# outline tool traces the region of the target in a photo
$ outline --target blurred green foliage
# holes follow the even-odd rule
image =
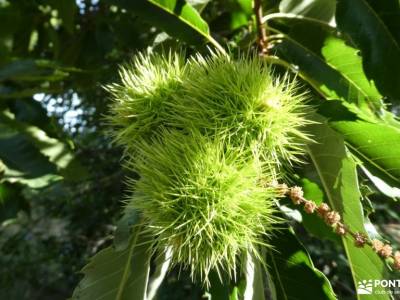
[[[112,144],[106,133],[107,129],[104,118],[108,110],[109,98],[102,86],[117,80],[118,65],[127,61],[138,51],[185,48],[189,54],[195,51],[206,52],[208,46],[227,45],[231,53],[255,48],[256,34],[251,0],[132,1],[120,0],[0,0],[0,266],[0,299],[64,299],[69,297],[82,276],[78,273],[90,257],[110,244],[124,199],[125,177],[129,171],[120,168],[122,150]],[[348,151],[374,175],[383,179],[387,186],[371,183],[371,176],[358,168],[361,198],[350,203],[363,211],[353,221],[367,229],[370,236],[378,235],[392,242],[395,247],[400,246],[399,205],[386,195],[388,190],[398,198],[398,190],[389,188],[399,186],[399,127],[396,115],[399,111],[400,9],[398,0],[331,0],[271,0],[263,2],[270,39],[271,53],[281,59],[280,63],[298,71],[305,87],[312,90],[312,103],[339,137],[341,148],[338,153],[348,161]],[[315,266],[327,276],[340,300],[356,298],[344,244],[323,229],[319,221],[303,214],[303,223],[289,221],[305,248],[293,240],[286,242],[300,248],[302,261],[311,266],[306,254],[307,249]],[[204,293],[200,287],[193,285],[185,274],[179,276],[177,270],[170,273],[159,291],[159,299],[200,299]],[[316,168],[304,167],[293,180],[302,186],[317,201],[328,200]],[[380,145],[390,136],[389,145],[364,148],[365,139]],[[343,201],[340,194],[331,203]],[[285,203],[286,208],[296,210],[291,203]],[[292,15],[271,15],[278,12],[296,14]],[[358,184],[352,176],[351,184]]]

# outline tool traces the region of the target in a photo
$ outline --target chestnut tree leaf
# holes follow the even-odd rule
[[[316,121],[320,123],[311,125],[309,129],[313,135],[316,142],[308,146],[309,154],[319,176],[330,207],[340,214],[343,222],[354,232],[359,232],[367,235],[364,225],[364,217],[362,205],[360,199],[361,195],[359,189],[356,167],[355,162],[346,148],[344,138],[339,134],[329,127],[323,118],[316,117]],[[377,279],[387,279],[387,269],[382,259],[368,246],[361,248],[356,247],[353,239],[350,235],[346,235],[342,240],[352,273],[355,287],[360,281],[372,278]],[[385,294],[376,294],[374,299],[390,299],[390,296]]]

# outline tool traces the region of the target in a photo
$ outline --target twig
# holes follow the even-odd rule
[[[254,7],[253,7],[256,20],[257,34],[258,35],[257,42],[258,40],[259,54],[263,56],[268,54],[267,29],[263,25],[263,14],[262,9],[261,0],[254,0]]]
[[[319,217],[322,218],[327,225],[334,229],[337,234],[341,236],[350,235],[353,239],[356,247],[362,248],[366,245],[370,246],[381,258],[390,260],[392,268],[400,271],[400,251],[395,251],[394,253],[392,246],[376,239],[370,240],[364,233],[352,231],[347,225],[342,222],[340,213],[330,208],[328,204],[322,203],[318,206],[312,201],[308,200],[303,196],[304,194],[302,188],[297,186],[289,187],[285,184],[279,184],[275,183],[272,185],[276,188],[280,195],[289,197],[295,205],[302,205],[306,213],[311,214],[316,212]]]

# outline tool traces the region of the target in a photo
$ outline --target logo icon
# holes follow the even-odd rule
[[[373,286],[373,281],[371,280],[361,280],[363,281],[358,281],[357,292],[357,294],[361,295],[361,294],[365,295],[368,294],[372,294]]]

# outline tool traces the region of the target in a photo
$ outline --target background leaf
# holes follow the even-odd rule
[[[141,231],[139,226],[137,227],[132,237],[129,247],[119,252],[111,247],[109,247],[101,251],[92,258],[90,262],[82,271],[85,276],[79,284],[72,295],[72,299],[91,300],[100,298],[106,300],[131,300],[129,299],[145,300],[149,273],[149,269],[151,250],[150,252],[151,243],[148,236]]]
[[[316,19],[324,21],[328,23],[333,22],[334,18],[336,5],[336,1],[332,0],[282,0],[279,6],[279,10],[284,13],[289,13],[297,15],[305,16]]]
[[[127,0],[108,0],[124,8],[129,9],[149,20],[157,26],[166,31],[170,35],[178,38],[191,44],[199,44],[199,42],[207,41],[213,44],[220,51],[224,52],[223,48],[218,44],[210,34],[208,24],[203,20],[198,12],[189,4],[183,0],[139,0],[134,2]]]
[[[380,192],[385,195],[392,198],[396,199],[400,198],[400,190],[399,188],[390,186],[389,184],[380,178],[372,174],[363,166],[361,166],[361,168],[366,175]]]
[[[343,40],[338,37],[338,34],[334,28],[320,22],[309,19],[304,20],[300,18],[278,15],[276,17],[270,16],[268,22],[276,28],[285,33],[283,37],[279,39],[275,47],[278,54],[288,62],[298,67],[302,77],[327,99],[332,100],[341,99],[345,106],[360,117],[365,119],[374,118],[375,113],[383,108],[381,99],[382,97],[376,89],[373,83],[368,80],[363,71],[361,60],[356,50],[350,46]]]
[[[70,74],[66,72],[66,69],[59,67],[53,62],[45,60],[17,60],[4,65],[0,70],[0,82],[5,80],[24,81],[43,81],[41,80],[55,81],[63,79]]]
[[[10,167],[21,172],[22,177],[26,175],[29,177],[43,175],[49,173],[62,175],[73,180],[83,179],[87,175],[85,170],[75,158],[71,150],[68,145],[54,138],[49,137],[46,133],[38,127],[17,121],[11,113],[4,112],[0,114],[0,121],[6,129],[12,132],[14,137],[12,138],[14,145],[11,144],[10,136],[6,139],[2,154],[5,162],[10,162]],[[36,160],[31,157],[23,157],[35,151],[40,152],[41,153],[36,155]],[[19,159],[13,158],[17,149],[21,152]],[[38,173],[34,173],[41,168],[46,168]],[[80,176],[74,173],[79,170]],[[35,168],[35,160],[37,166]],[[34,175],[28,175],[32,173]]]
[[[50,3],[53,9],[56,9],[58,13],[58,17],[62,20],[63,25],[69,33],[73,33],[75,29],[75,17],[77,12],[77,8],[76,1],[72,0],[65,0],[61,1],[53,0]]]
[[[400,5],[398,1],[382,1],[352,0],[338,0],[336,15],[337,24],[339,29],[349,36],[362,52],[364,69],[369,78],[374,80],[377,86],[383,95],[388,96],[397,101],[400,96],[400,46],[399,42],[392,33],[397,31],[397,37],[400,22],[398,17],[400,14]],[[386,20],[390,21],[390,28],[385,22]],[[385,19],[381,19],[381,15],[386,16]],[[374,11],[375,7],[379,11]]]
[[[267,254],[268,275],[273,285],[272,292],[274,300],[289,299],[297,300],[318,299],[331,300],[336,299],[335,295],[329,282],[322,272],[315,268],[308,254],[305,249],[297,239],[291,230],[281,230],[273,236],[271,242],[274,246],[274,250],[270,250]]]
[[[54,164],[50,162],[49,158],[45,155],[39,149],[34,146],[28,136],[22,133],[10,123],[2,122],[2,117],[6,115],[0,115],[0,158],[5,168],[1,181],[18,182],[23,183],[35,188],[44,186],[62,178],[57,173],[57,168]]]
[[[325,124],[321,123],[310,126],[310,130],[316,139],[316,143],[309,145],[309,153],[323,185],[330,207],[340,213],[342,220],[352,231],[357,232],[367,233],[364,227],[364,220],[363,209],[361,203],[355,162],[351,158],[345,147],[343,138]],[[342,240],[352,273],[355,286],[357,286],[358,281],[373,278],[386,278],[387,274],[385,264],[370,247],[356,248],[352,236],[346,235]],[[375,299],[391,299],[388,295],[374,295]],[[319,121],[324,122],[320,118]]]
[[[358,120],[360,121],[341,121],[329,122],[334,129],[342,134],[349,148],[360,160],[364,162],[369,170],[374,174],[382,178],[392,184],[396,185],[400,184],[400,129],[382,123],[371,123]]]
[[[299,210],[302,215],[302,224],[308,231],[308,232],[322,240],[327,239],[331,240],[335,242],[340,242],[340,238],[327,226],[321,218],[314,214],[308,214],[303,210]],[[306,178],[301,179],[301,185],[303,189],[304,193],[304,197],[307,199],[311,199],[318,205],[324,201],[324,194],[318,185],[318,184]]]

